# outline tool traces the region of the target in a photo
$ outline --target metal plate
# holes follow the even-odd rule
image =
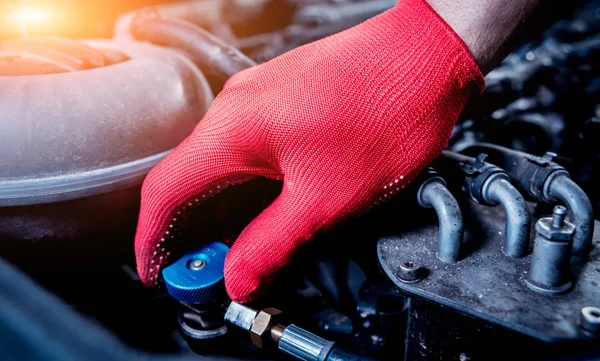
[[[571,271],[575,279],[573,290],[562,296],[541,295],[529,290],[524,282],[529,269],[530,255],[520,259],[511,258],[501,253],[504,236],[505,217],[500,206],[492,208],[470,203],[467,211],[464,246],[468,250],[457,264],[445,264],[436,258],[438,232],[437,220],[434,213],[419,226],[406,231],[399,231],[397,235],[380,238],[377,245],[379,261],[384,271],[402,292],[424,298],[451,308],[457,311],[471,315],[547,342],[554,342],[587,338],[591,337],[580,330],[578,323],[581,308],[587,306],[600,306],[600,227],[597,221],[593,242],[593,248],[587,263],[572,258]],[[426,268],[428,274],[422,281],[412,284],[403,283],[396,276],[400,263],[410,260]],[[532,217],[532,239],[535,232],[533,226],[538,218]]]

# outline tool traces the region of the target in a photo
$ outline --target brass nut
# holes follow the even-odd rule
[[[273,308],[268,308],[259,312],[255,318],[252,324],[250,331],[250,337],[252,342],[254,346],[260,349],[264,347],[265,343],[270,337],[270,328],[274,325],[275,319],[281,312],[280,310]]]

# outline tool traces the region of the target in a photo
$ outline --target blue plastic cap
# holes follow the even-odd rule
[[[224,295],[224,268],[225,258],[228,251],[229,247],[222,243],[218,242],[213,242],[183,256],[174,263],[164,269],[162,273],[168,293],[173,297],[181,302],[192,304],[198,304],[210,302]]]

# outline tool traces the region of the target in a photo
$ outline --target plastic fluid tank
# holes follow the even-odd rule
[[[60,201],[105,193],[141,183],[147,172],[192,131],[214,99],[205,78],[187,58],[177,52],[148,44],[124,41],[74,41],[62,39],[23,39],[0,42],[0,206],[28,205]]]
[[[171,49],[124,40],[99,40],[79,41],[57,38],[29,38],[0,42],[0,255],[25,270],[44,285],[70,301],[70,295],[78,298],[112,286],[111,272],[133,259],[133,243],[139,209],[141,183],[148,171],[189,135],[204,115],[214,98],[204,76],[186,56]]]

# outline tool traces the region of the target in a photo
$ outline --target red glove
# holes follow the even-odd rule
[[[137,267],[144,283],[155,286],[160,278],[160,269],[169,262],[170,248],[174,241],[173,232],[184,213],[226,187],[259,176],[281,179],[284,185],[280,196],[245,228],[229,252],[225,268],[225,284],[230,297],[235,301],[246,302],[255,299],[279,270],[288,263],[295,252],[317,232],[329,228],[350,217],[356,216],[398,192],[445,148],[455,122],[469,96],[483,90],[484,80],[472,56],[464,43],[424,0],[401,0],[396,7],[346,31],[296,49],[263,64],[239,73],[230,79],[194,132],[149,174],[143,185],[141,211],[136,238]]]

